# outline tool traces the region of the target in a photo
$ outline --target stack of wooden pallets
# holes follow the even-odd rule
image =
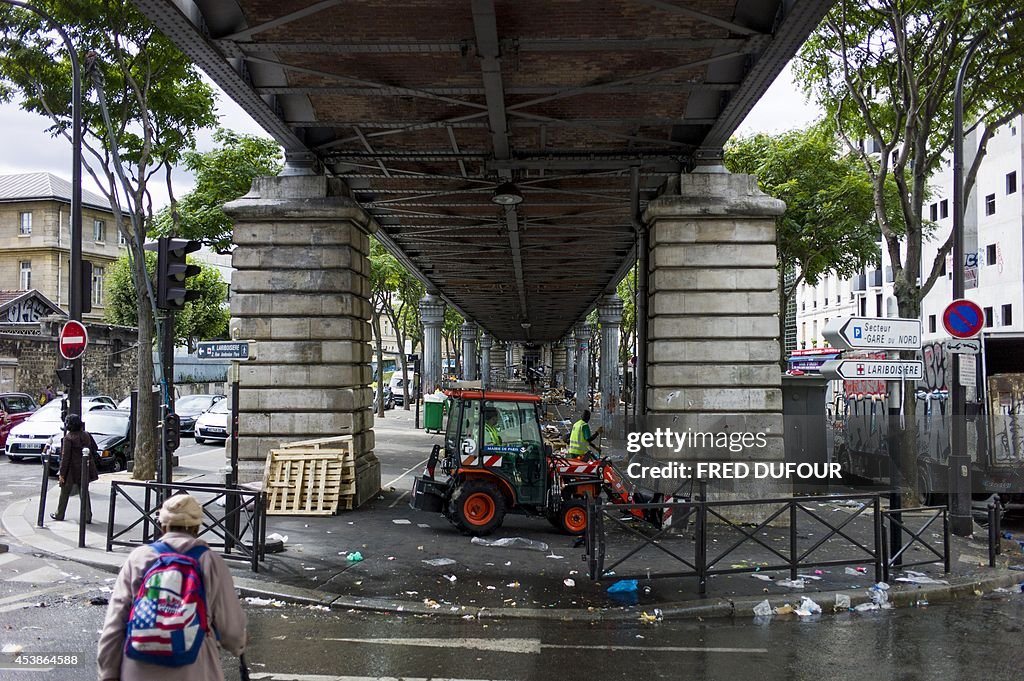
[[[339,507],[350,511],[356,504],[356,470],[351,436],[334,437],[287,443],[270,452],[265,467],[264,488],[267,498],[267,514],[272,515],[301,515],[324,516],[337,514]]]

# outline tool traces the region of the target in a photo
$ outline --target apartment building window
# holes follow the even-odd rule
[[[1016,171],[1012,171],[1006,175],[1006,194],[1008,195],[1016,193],[1017,189],[1017,180]]]
[[[929,333],[936,333],[937,326],[937,322],[936,315],[928,315],[928,329]]]
[[[19,290],[31,290],[31,261],[20,261],[20,275]]]
[[[863,317],[867,315],[866,307],[867,303],[866,304],[867,297],[861,297],[859,301],[859,315]]]
[[[91,284],[92,292],[92,304],[95,306],[102,306],[104,303],[104,273],[105,271],[103,267],[94,266],[92,270],[92,280]]]
[[[119,229],[118,231],[118,245],[122,247],[126,246],[127,244],[127,240],[124,235]]]
[[[1003,326],[1011,326],[1013,322],[1012,319],[1012,304],[1004,304],[1001,308],[1001,321]]]
[[[19,235],[31,235],[32,231],[32,212],[21,212],[19,215]]]
[[[993,307],[984,307],[983,310],[985,318],[985,327],[993,327]]]
[[[933,222],[938,220],[938,204],[933,202],[930,206],[930,218]]]
[[[875,316],[879,318],[883,317],[883,298],[882,294],[876,294],[876,307]]]
[[[996,244],[989,244],[986,248],[986,260],[985,265],[991,265],[996,264],[997,256],[997,248]]]
[[[995,194],[988,194],[985,199],[985,214],[989,216],[993,215],[996,211],[996,207]]]
[[[93,223],[93,235],[94,241],[101,242],[105,241],[105,221],[97,219]]]
[[[947,218],[949,214],[948,207],[948,200],[944,199],[939,202],[939,208],[940,218]]]

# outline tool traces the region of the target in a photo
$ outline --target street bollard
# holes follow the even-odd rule
[[[44,523],[46,500],[48,488],[50,454],[48,450],[42,455],[42,476],[40,498],[38,509],[37,525],[40,529],[44,527]]]
[[[80,508],[79,519],[79,536],[78,547],[83,549],[86,545],[86,512],[90,500],[88,488],[89,484],[89,474],[90,470],[89,465],[92,453],[89,448],[83,448],[82,453],[81,477],[79,487],[79,504]]]
[[[1001,498],[996,494],[993,498],[992,502],[995,507],[995,512],[994,517],[995,525],[994,536],[996,540],[995,545],[995,551],[996,555],[1001,555],[1001,540],[1002,536],[1001,525]]]
[[[988,541],[989,567],[995,567],[996,559],[996,545],[999,540],[997,535],[994,534],[997,528],[997,522],[995,518],[998,513],[997,506],[994,502],[988,505]]]

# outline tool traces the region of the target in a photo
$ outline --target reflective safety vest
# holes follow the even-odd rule
[[[574,424],[571,432],[568,453],[570,457],[577,458],[585,456],[589,449],[589,445],[584,435],[584,430],[588,424],[581,419]]]
[[[494,445],[498,445],[502,444],[499,430],[495,426],[484,423],[485,431],[485,444]]]

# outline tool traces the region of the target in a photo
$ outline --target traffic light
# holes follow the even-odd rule
[[[187,254],[199,250],[201,243],[194,241],[169,237],[159,237],[157,245],[158,258],[157,269],[157,309],[181,311],[187,301],[199,299],[200,291],[188,290],[186,286],[187,279],[200,273],[201,267],[187,264],[186,260]]]
[[[180,445],[180,417],[174,413],[169,413],[165,418],[163,433],[166,445],[166,451],[171,452],[176,451]]]

